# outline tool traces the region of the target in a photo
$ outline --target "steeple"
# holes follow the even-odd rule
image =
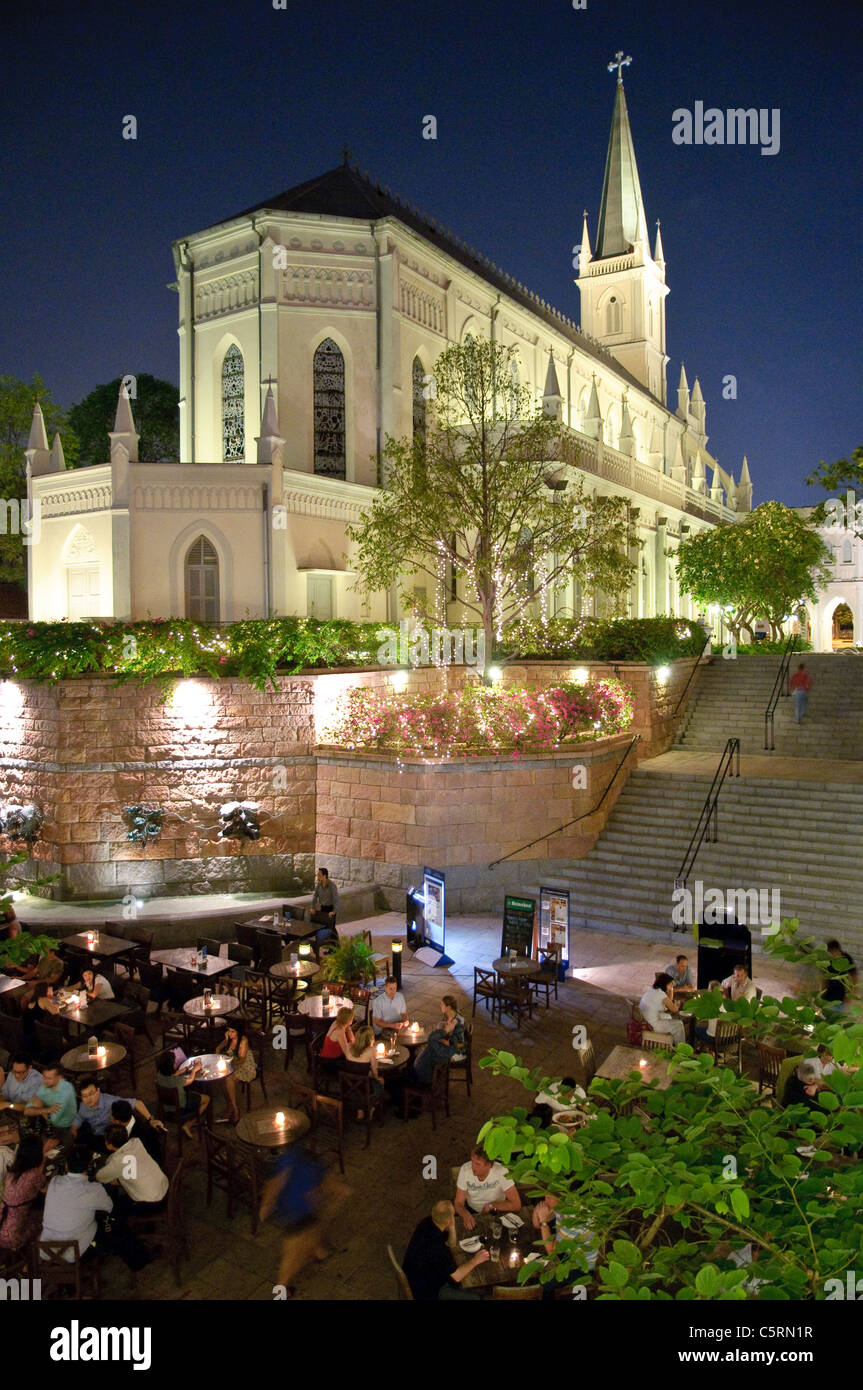
[[[622,408],[622,419],[619,443],[619,451],[630,456],[634,454],[635,441],[631,416],[629,411],[627,394],[624,393]]]
[[[701,389],[698,377],[696,376],[691,396],[690,405],[690,413],[697,426],[697,433],[703,445],[706,441],[706,406]]]
[[[712,501],[722,503],[723,499],[723,487],[721,470],[718,461],[714,460],[713,467],[713,479],[710,491],[710,496]]]
[[[118,449],[123,450],[129,462],[137,462],[139,435],[136,429],[131,407],[129,392],[121,381],[113,430],[109,434],[112,462]]]
[[[50,472],[50,455],[44,418],[40,403],[37,400],[34,404],[33,416],[25,455],[27,466],[32,477]]]
[[[548,418],[562,420],[563,399],[560,391],[553,354],[550,349],[545,386],[543,394],[543,414]]]
[[[656,224],[656,234],[653,258],[657,265],[664,267],[665,263],[664,258],[664,254],[661,236],[660,221],[658,218]]]
[[[257,462],[268,464],[276,462],[276,455],[280,455],[285,442],[284,438],[280,436],[275,402],[271,379],[268,384],[268,388],[262,417],[260,434],[257,438]]]
[[[603,428],[603,421],[599,405],[595,374],[593,376],[587,414],[585,418],[585,433],[592,438],[599,439]]]
[[[50,455],[50,463],[49,472],[56,473],[65,471],[66,465],[62,444],[59,432],[55,432]]]
[[[678,391],[678,401],[677,414],[682,416],[685,421],[688,418],[690,397],[688,383],[685,371],[685,367],[682,363]]]
[[[581,244],[579,259],[579,268],[581,272],[590,262],[592,258],[588,229],[588,213],[586,209],[583,212],[583,226]]]
[[[752,511],[753,489],[746,456],[744,456],[737,488],[737,511]]]
[[[627,253],[640,240],[647,246],[648,233],[624,89],[619,64],[609,65],[619,67],[611,131],[606,162],[596,243],[595,260]]]

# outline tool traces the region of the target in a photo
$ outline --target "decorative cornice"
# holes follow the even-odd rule
[[[374,307],[374,276],[371,269],[294,264],[279,270],[279,302],[313,306],[370,309]]]
[[[135,510],[174,511],[242,511],[259,510],[261,505],[261,485],[231,486],[209,486],[184,483],[183,485],[152,485],[135,487],[133,505]]]

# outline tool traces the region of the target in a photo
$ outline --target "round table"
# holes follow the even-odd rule
[[[325,1019],[333,1020],[340,1008],[350,1008],[353,1012],[354,1004],[351,999],[331,995],[326,1013],[324,1013],[321,995],[313,995],[305,998],[298,1004],[297,1009],[299,1013],[311,1018],[321,1020]]]
[[[406,1047],[397,1044],[392,1053],[377,1057],[377,1064],[379,1068],[381,1081],[386,1080],[387,1076],[405,1066],[410,1059],[411,1054]]]
[[[77,1047],[64,1054],[61,1059],[61,1064],[65,1071],[81,1073],[93,1073],[106,1070],[117,1065],[125,1059],[127,1052],[125,1047],[116,1043],[109,1042],[100,1044],[100,1051],[105,1055],[93,1057],[89,1056],[87,1045]]]
[[[425,1045],[428,1041],[429,1033],[427,1029],[421,1027],[416,1029],[409,1029],[401,1028],[397,1034],[399,1045],[407,1049],[412,1057],[416,1049]]]
[[[542,967],[540,962],[524,957],[517,957],[514,961],[507,957],[501,957],[492,962],[494,971],[499,975],[506,978],[522,978],[529,979],[542,974]]]
[[[238,1138],[253,1146],[268,1149],[278,1149],[288,1146],[305,1135],[310,1127],[309,1117],[303,1112],[285,1107],[268,1107],[250,1111],[242,1116],[235,1129]],[[276,1126],[275,1117],[278,1112],[285,1116],[285,1125]]]
[[[230,995],[213,995],[210,999],[210,1008],[205,1008],[204,996],[200,995],[185,1001],[183,1011],[193,1017],[201,1019],[215,1018],[230,1014],[239,1008],[240,1002],[238,998]]]
[[[201,1069],[195,1078],[194,1085],[222,1081],[235,1070],[235,1059],[216,1053],[207,1053],[193,1057],[189,1057],[179,1070],[181,1074],[188,1074],[194,1062],[198,1061],[202,1064]],[[219,1070],[219,1062],[224,1063],[224,1070]]]
[[[316,961],[300,961],[295,966],[287,961],[278,962],[271,967],[269,972],[272,977],[283,980],[295,979],[300,980],[307,979],[315,975],[320,968]]]

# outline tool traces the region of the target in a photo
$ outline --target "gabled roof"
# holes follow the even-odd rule
[[[263,212],[282,212],[328,216],[373,222],[388,218],[396,219],[442,251],[535,314],[593,358],[641,391],[647,388],[618,363],[611,353],[569,319],[448,230],[393,193],[388,186],[381,186],[355,164],[343,164],[225,219],[229,222]]]

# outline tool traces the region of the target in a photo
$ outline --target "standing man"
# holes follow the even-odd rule
[[[806,713],[812,682],[811,678],[802,661],[790,681],[790,688],[794,702],[796,722],[799,724]]]
[[[338,891],[335,884],[330,881],[327,867],[320,867],[317,872],[317,878],[309,921],[335,929],[336,916],[339,905]]]

